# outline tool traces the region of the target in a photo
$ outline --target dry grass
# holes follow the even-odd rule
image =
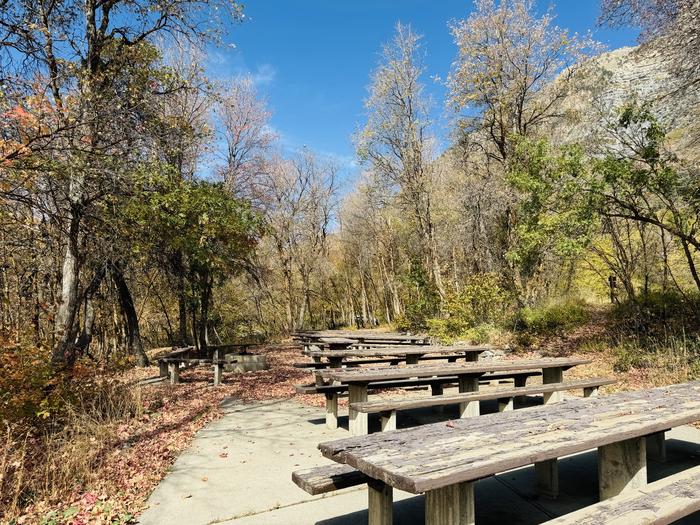
[[[88,524],[125,523],[132,521],[142,508],[148,495],[164,476],[181,450],[187,447],[201,427],[221,415],[220,402],[229,397],[250,401],[293,397],[295,393],[293,384],[313,381],[308,371],[289,366],[299,359],[299,348],[291,345],[275,345],[261,349],[271,366],[269,370],[244,374],[226,374],[221,388],[211,387],[212,373],[210,367],[199,367],[181,373],[182,384],[175,386],[163,383],[140,387],[136,386],[139,380],[158,375],[157,367],[131,370],[93,390],[91,395],[75,398],[60,425],[49,426],[42,432],[7,426],[0,431],[0,523]]]

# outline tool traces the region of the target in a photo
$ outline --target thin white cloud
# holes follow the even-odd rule
[[[271,84],[275,79],[277,72],[276,68],[270,64],[266,63],[257,66],[255,72],[248,72],[253,82],[257,86],[267,86]]]

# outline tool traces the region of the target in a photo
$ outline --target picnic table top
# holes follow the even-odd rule
[[[487,345],[476,346],[472,345],[448,346],[419,346],[404,345],[402,346],[388,346],[379,348],[363,349],[356,348],[339,350],[310,350],[303,352],[307,355],[314,357],[367,357],[421,355],[430,354],[441,354],[480,353],[493,348]]]
[[[295,336],[300,337],[316,339],[328,337],[336,337],[347,338],[355,340],[360,340],[369,339],[373,340],[406,341],[426,340],[429,336],[421,335],[410,335],[395,333],[383,332],[363,331],[359,330],[355,331],[350,330],[346,331],[325,330],[323,331],[316,331],[296,332]]]
[[[700,381],[666,387],[614,394],[602,397],[568,399],[555,404],[444,422],[322,443],[318,446],[323,455],[335,461],[352,466],[374,479],[380,480],[396,488],[416,494],[466,481],[472,481],[515,468],[658,432],[700,420]]]
[[[316,340],[321,343],[332,344],[344,344],[349,345],[353,344],[357,342],[357,340],[343,337],[321,337]]]
[[[473,362],[423,365],[411,365],[400,367],[391,366],[367,368],[341,369],[335,368],[323,370],[318,372],[323,378],[346,383],[362,383],[414,377],[425,377],[458,375],[481,375],[488,372],[529,370],[534,369],[559,368],[570,368],[578,365],[590,363],[590,359],[552,358],[546,359],[524,360],[493,360]]]

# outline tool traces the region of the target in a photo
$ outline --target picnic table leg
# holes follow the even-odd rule
[[[437,383],[431,383],[430,387],[432,396],[443,395],[444,391],[444,384],[435,382]],[[444,413],[444,408],[442,405],[433,407],[434,412],[439,413]]]
[[[472,376],[459,376],[459,393],[472,392],[477,392],[479,389],[479,378]],[[479,409],[479,401],[471,401],[469,402],[460,403],[460,417],[463,418],[474,416],[478,416],[480,414]]]
[[[545,368],[543,371],[543,383],[546,384],[563,382],[563,368]],[[554,392],[544,393],[544,405],[554,403],[563,400],[564,391]]]
[[[158,361],[159,371],[159,377],[167,377],[168,375],[168,364],[166,361],[160,360]]]
[[[514,385],[516,388],[525,387],[526,385],[527,377],[525,376],[516,376],[514,379]]]
[[[547,497],[556,498],[559,493],[559,487],[558,464],[557,459],[553,459],[542,462],[535,463],[536,484],[539,493]],[[549,368],[543,370],[543,384],[558,383],[563,381],[563,368]],[[544,404],[546,405],[563,400],[563,392],[544,393]]]
[[[601,501],[617,495],[627,490],[639,489],[647,484],[646,450],[646,437],[639,437],[599,447],[598,452],[598,462],[599,496]]]
[[[429,491],[425,495],[425,525],[473,525],[475,521],[474,490],[474,482],[463,482],[460,483]]]
[[[330,429],[338,429],[338,392],[325,392],[326,402],[326,427]]]
[[[214,386],[220,386],[222,382],[223,369],[224,365],[220,362],[216,362],[213,366],[214,372]]]
[[[384,431],[396,430],[397,426],[397,410],[391,410],[389,411],[383,412],[380,414],[381,422],[381,430]]]
[[[213,366],[214,378],[214,386],[219,386],[221,383],[223,369],[223,365],[219,361],[220,352],[219,349],[215,349],[212,355]]]
[[[507,397],[505,398],[498,398],[498,408],[499,412],[512,411],[514,408],[514,397]]]
[[[170,379],[170,384],[179,384],[179,362],[169,362],[168,367]]]
[[[559,493],[558,459],[551,459],[539,463],[535,463],[536,486],[539,494],[552,498],[556,498]]]
[[[393,491],[392,487],[378,480],[370,480],[368,483],[368,525],[392,525],[393,519]]]
[[[646,436],[646,445],[648,458],[661,462],[666,462],[666,449],[665,432],[663,431]]]
[[[349,383],[349,398],[348,402],[350,406],[349,411],[349,429],[352,435],[355,436],[366,435],[368,432],[368,415],[369,414],[353,410],[351,406],[353,403],[366,402],[368,398],[367,391],[367,385],[365,384]]]
[[[586,397],[597,397],[599,392],[599,388],[597,387],[585,387],[583,393],[585,398]]]

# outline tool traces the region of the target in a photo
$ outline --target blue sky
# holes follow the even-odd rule
[[[351,179],[357,169],[353,162],[352,135],[364,122],[363,101],[371,72],[377,65],[382,44],[391,39],[396,22],[410,23],[416,32],[423,34],[427,65],[426,82],[436,105],[435,114],[441,122],[445,120],[443,87],[429,78],[435,76],[445,78],[454,59],[456,50],[447,26],[450,20],[466,18],[472,9],[472,0],[247,0],[245,4],[246,21],[233,29],[229,42],[236,45],[214,51],[207,68],[212,76],[222,78],[249,72],[256,80],[259,89],[267,98],[273,114],[272,125],[280,134],[284,148],[290,151],[307,146],[320,153],[334,158],[344,166],[345,179]],[[598,0],[561,0],[553,6],[557,25],[578,32],[593,31],[594,37],[611,49],[634,44],[636,32],[629,30],[610,30],[596,28],[599,5]],[[537,8],[543,13],[552,3],[540,1]]]

